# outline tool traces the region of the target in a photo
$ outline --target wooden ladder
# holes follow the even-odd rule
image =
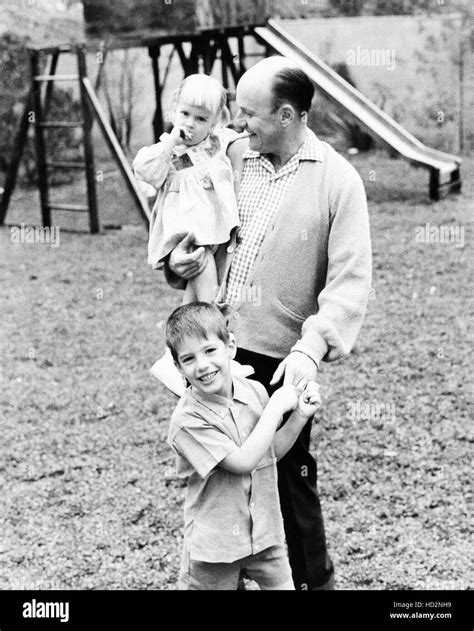
[[[124,179],[126,185],[147,228],[150,220],[150,211],[147,203],[137,184],[131,167],[113,131],[97,95],[101,77],[99,73],[94,87],[87,76],[86,55],[87,49],[85,45],[66,45],[52,48],[30,49],[31,85],[21,119],[5,181],[4,189],[0,203],[0,225],[4,224],[10,200],[15,187],[20,162],[27,140],[32,111],[34,115],[35,142],[42,221],[44,226],[51,226],[51,212],[59,210],[88,213],[90,233],[99,233],[99,226],[92,130],[93,123],[96,121]],[[49,191],[49,171],[53,169],[76,169],[85,171],[87,190],[87,204],[51,203]],[[83,128],[84,161],[74,162],[47,160],[47,145],[46,130],[54,128]],[[78,81],[81,98],[82,120],[74,121],[46,121],[55,81]],[[60,53],[75,53],[77,58],[78,75],[59,75],[55,73]],[[41,62],[40,55],[45,53],[50,55],[49,68],[41,75]]]
[[[51,226],[51,211],[57,210],[79,212],[88,212],[90,233],[99,233],[99,227],[92,133],[93,117],[85,91],[83,80],[87,75],[86,60],[83,48],[77,47],[77,59],[78,75],[55,75],[59,51],[53,53],[49,70],[47,74],[41,74],[40,67],[40,54],[38,50],[31,50],[32,100],[34,115],[36,158],[37,157],[38,180],[43,226]],[[49,180],[49,171],[53,169],[77,169],[85,171],[87,190],[87,204],[55,203],[50,201]],[[55,81],[79,81],[83,118],[78,121],[49,121],[45,119],[51,99],[53,86]],[[84,162],[66,162],[47,160],[47,147],[46,130],[56,128],[82,128],[84,152]],[[47,84],[44,97],[42,99],[43,83]]]

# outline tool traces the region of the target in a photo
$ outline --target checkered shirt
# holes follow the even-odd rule
[[[322,161],[322,154],[317,137],[308,129],[306,140],[298,151],[276,172],[267,155],[248,149],[243,156],[243,168],[239,191],[239,213],[241,224],[237,234],[237,245],[230,269],[226,289],[225,301],[232,305],[245,300],[245,286],[258,254],[270,222],[280,205],[295,177],[301,160],[311,160]]]

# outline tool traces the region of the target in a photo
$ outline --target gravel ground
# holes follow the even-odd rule
[[[3,377],[0,458],[0,589],[175,589],[179,562],[184,488],[174,475],[172,455],[165,442],[168,421],[174,402],[148,374],[148,368],[163,349],[163,324],[170,311],[180,303],[180,294],[169,289],[159,274],[146,268],[146,232],[140,224],[94,236],[61,231],[60,245],[12,243],[10,227],[0,229],[1,252]],[[472,208],[473,186],[467,175],[474,160],[465,160],[465,193],[431,205],[426,199],[426,174],[376,153],[353,160],[366,183],[369,196],[374,256],[374,282],[368,314],[354,352],[345,361],[324,365],[320,377],[324,406],[311,443],[319,462],[319,482],[329,546],[336,566],[338,589],[467,589],[474,586],[465,558],[469,539],[468,492],[471,474],[469,451],[473,431],[468,423],[468,384],[472,367],[467,328],[473,309],[468,271],[468,250],[473,239],[467,211]],[[102,213],[102,222],[139,222],[118,186]],[[427,224],[460,230],[458,242],[417,243],[416,232]],[[36,194],[24,190],[17,195],[10,221],[26,216],[31,223]],[[78,191],[64,186],[58,194],[72,198]]]

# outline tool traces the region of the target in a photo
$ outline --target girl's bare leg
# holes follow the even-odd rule
[[[205,268],[201,274],[195,278],[188,281],[184,297],[183,302],[202,301],[212,303],[216,295],[218,287],[218,283],[217,270],[214,257],[209,247],[205,245],[205,255],[207,263]]]
[[[188,282],[185,289],[183,297],[182,304],[188,304],[197,300],[194,290],[191,284],[192,283],[188,281]]]

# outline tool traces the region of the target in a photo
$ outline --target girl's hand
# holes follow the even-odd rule
[[[314,381],[308,381],[305,388],[300,394],[298,398],[297,411],[300,415],[306,418],[311,418],[322,405],[319,389],[319,385]]]
[[[184,127],[179,125],[174,127],[170,133],[170,136],[176,145],[183,144],[184,139],[190,139],[190,136]]]

